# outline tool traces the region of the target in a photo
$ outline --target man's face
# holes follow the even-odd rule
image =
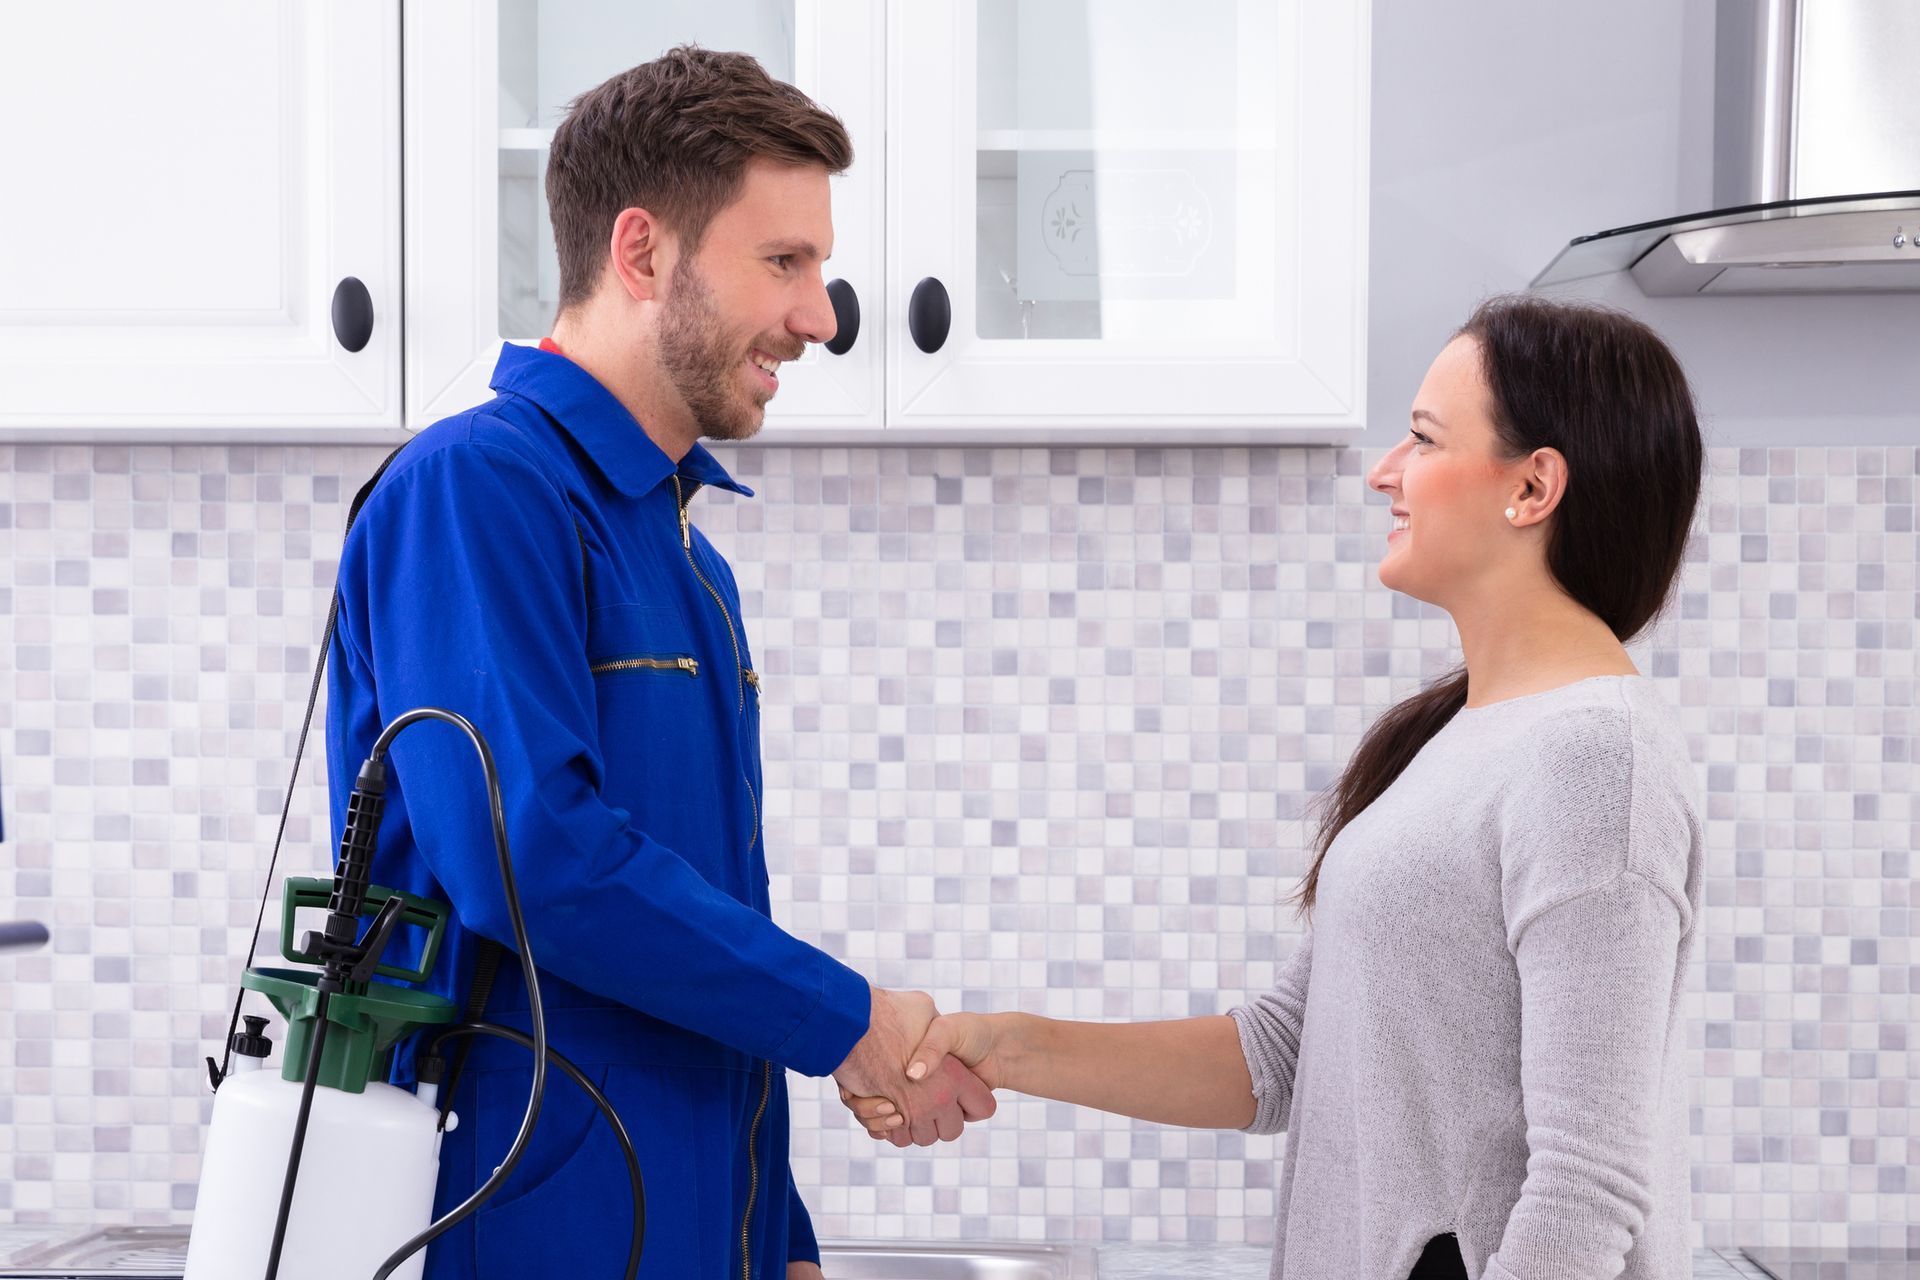
[[[837,328],[820,269],[832,250],[829,179],[824,168],[755,161],[749,165],[740,196],[713,218],[695,254],[676,259],[660,314],[658,339],[661,364],[691,412],[701,436],[726,440],[747,439],[760,429],[767,403],[779,388],[779,364],[799,358],[808,342],[825,342]]]

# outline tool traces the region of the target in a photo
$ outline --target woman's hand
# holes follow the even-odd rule
[[[919,1046],[911,1054],[906,1073],[910,1080],[923,1080],[959,1065],[970,1070],[989,1089],[1004,1087],[1005,1046],[1002,1042],[1002,1024],[991,1014],[958,1013],[933,1018]],[[904,1145],[895,1131],[905,1122],[891,1101],[883,1097],[860,1097],[842,1088],[841,1099],[874,1138],[892,1140],[897,1145]]]
[[[908,1086],[939,1085],[948,1073],[967,1075],[986,1091],[1003,1089],[1169,1125],[1198,1128],[1241,1128],[1253,1123],[1257,1111],[1251,1076],[1233,1017],[1226,1015],[1135,1023],[1093,1023],[1056,1020],[1025,1013],[951,1014],[931,1019],[918,1047],[909,1052],[904,1078]],[[842,1099],[871,1135],[903,1145],[913,1126],[904,1123],[893,1100],[843,1091]],[[872,1087],[854,1079],[855,1088]]]
[[[906,1122],[893,1137],[896,1145],[927,1145],[960,1137],[966,1122],[989,1118],[996,1110],[992,1092],[955,1058],[944,1057],[936,1069],[909,1077],[904,1070],[925,1041],[925,1034],[938,1013],[931,998],[920,992],[896,992],[872,987],[868,1030],[833,1074],[845,1099],[851,1096],[883,1098]]]

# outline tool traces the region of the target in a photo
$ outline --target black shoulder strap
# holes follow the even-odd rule
[[[337,622],[340,597],[336,569],[336,583],[331,600],[283,806],[245,965],[249,969],[254,959],[301,764]],[[477,956],[475,982],[469,1002],[466,1021],[479,1021],[489,997],[493,978],[505,948],[491,939],[483,939]],[[346,537],[367,500],[408,441],[389,453],[355,495],[349,507],[342,538],[343,555]],[[233,1036],[237,1028],[245,994],[244,987],[237,992],[220,1063],[216,1065],[211,1056],[206,1059],[211,1087],[216,1091],[229,1071]],[[583,598],[591,583],[585,533],[575,520],[575,533],[580,546]],[[450,1100],[453,1084],[471,1041],[464,1042],[445,1093]]]
[[[281,846],[288,820],[302,760],[332,639],[336,628],[340,597],[336,570],[336,580],[323,633],[305,714],[300,731],[280,821],[262,890],[261,900],[244,968],[252,966]],[[343,533],[343,552],[346,537],[359,513],[381,478],[406,444],[402,443],[389,454],[355,495],[350,505]],[[217,1067],[211,1057],[206,1058],[211,1085],[216,1091],[229,1071],[233,1034],[237,1027],[245,992],[243,987],[237,993],[221,1060]]]

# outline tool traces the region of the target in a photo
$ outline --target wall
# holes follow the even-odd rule
[[[1367,454],[1349,450],[903,450],[745,450],[733,458],[756,500],[702,493],[697,520],[734,559],[766,688],[767,839],[781,919],[885,984],[924,987],[946,1005],[1116,1019],[1216,1012],[1266,984],[1299,935],[1280,899],[1305,868],[1300,814],[1376,711],[1451,661],[1451,624],[1372,582],[1385,512],[1362,486]],[[379,458],[375,450],[0,446],[0,732],[8,834],[0,913],[49,919],[53,948],[0,961],[0,1208],[22,1219],[167,1219],[190,1209],[206,1094],[199,1058],[216,1040],[253,916],[350,490]],[[1674,613],[1636,653],[1681,712],[1704,789],[1710,853],[1688,1021],[1701,1242],[1900,1240],[1920,1227],[1913,1087],[1915,777],[1915,448],[1895,449],[1719,450]],[[829,1235],[1269,1239],[1279,1139],[1165,1130],[1021,1100],[951,1150],[900,1156],[852,1130],[821,1082],[796,1080],[796,1168]],[[324,865],[324,811],[312,786],[295,807],[286,871]]]
[[[1363,443],[1385,447],[1397,438],[1427,362],[1480,295],[1522,288],[1576,235],[1712,209],[1712,0],[1636,0],[1603,8],[1491,0],[1439,5],[1377,0],[1374,12],[1369,420]],[[1630,279],[1615,277],[1557,291],[1623,305],[1656,326],[1673,343],[1695,386],[1710,437],[1723,446],[1808,446],[1912,443],[1920,434],[1920,300],[1915,294],[1785,298],[1645,299]]]

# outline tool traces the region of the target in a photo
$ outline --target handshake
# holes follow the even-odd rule
[[[885,1138],[896,1146],[925,1145],[958,1139],[966,1122],[990,1118],[997,1107],[992,1091],[997,1085],[985,1019],[978,1015],[939,1016],[931,998],[921,992],[899,992],[873,987],[869,1029],[834,1074],[842,1100],[875,1138]]]

